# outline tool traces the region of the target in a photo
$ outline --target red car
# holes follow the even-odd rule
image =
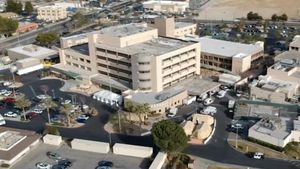
[[[26,119],[29,119],[30,120],[39,115],[35,112],[31,112],[27,114],[26,115]]]
[[[5,98],[3,101],[3,102],[8,104],[12,104],[16,102],[16,99],[14,98]]]

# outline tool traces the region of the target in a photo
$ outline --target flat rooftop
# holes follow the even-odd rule
[[[175,28],[178,29],[176,28],[181,28],[189,26],[196,25],[194,23],[184,22],[175,22]]]
[[[293,122],[288,118],[280,118],[275,121],[271,120],[267,120],[263,119],[258,122],[253,126],[252,125],[251,129],[263,134],[268,135],[275,138],[281,139],[285,139],[290,133],[293,127]]]
[[[153,56],[159,56],[166,53],[185,47],[191,45],[195,43],[193,42],[187,42],[182,40],[169,38],[162,37],[158,37],[158,38],[152,40],[137,44],[126,47],[125,50],[127,50],[134,55],[134,54],[137,56],[148,56],[146,57]]]
[[[44,57],[57,54],[58,52],[55,50],[44,47],[39,46],[31,44],[29,45],[19,46],[17,47],[8,49],[8,53],[9,51],[14,52],[20,54],[25,55],[29,57],[35,57],[41,59]]]
[[[89,50],[88,43],[83,43],[85,44],[76,45],[71,47],[71,49],[76,51],[84,55],[90,56],[89,55]]]
[[[178,90],[187,90],[189,95],[199,95],[199,96],[204,93],[208,92],[208,91],[217,89],[222,84],[215,82],[213,82],[209,80],[201,79],[200,77],[196,76],[195,76],[181,82],[176,84],[176,85],[169,87]]]
[[[295,90],[298,86],[298,84],[293,82],[278,80],[280,79],[275,79],[271,78],[271,79],[267,81],[263,80],[260,80],[260,82],[258,82],[263,84],[261,88],[266,90],[273,91],[278,91],[278,92],[282,91],[286,91]]]
[[[81,33],[79,34],[68,36],[62,37],[60,38],[64,40],[71,39],[80,39],[87,38],[87,34],[85,33]]]
[[[158,93],[154,92],[145,93],[141,92],[134,93],[132,94],[130,99],[134,101],[135,102],[143,104],[146,103],[150,104],[154,104],[162,102],[179,94],[185,91],[182,89],[169,89],[171,90],[166,90]]]
[[[185,40],[195,41],[196,42],[200,42],[201,46],[201,52],[208,53],[221,56],[230,57],[234,57],[234,56],[242,53],[244,55],[251,55],[263,50],[260,46],[251,44],[244,44],[235,42],[220,40],[214,39],[207,37],[199,37],[201,38],[195,37],[186,37]]]
[[[113,26],[104,28],[96,32],[98,33],[109,36],[116,37],[124,37],[139,33],[143,32],[147,32],[147,31],[155,29],[155,28],[148,27],[146,23],[131,23],[133,24],[128,24]]]
[[[275,62],[279,61],[283,59],[298,60],[300,60],[300,52],[294,51],[286,51],[280,54],[275,56],[274,61],[275,59]]]
[[[16,156],[25,149],[31,145],[31,144],[40,139],[41,136],[31,131],[17,129],[5,127],[1,127],[0,130],[1,135],[1,139],[4,137],[6,137],[6,141],[8,141],[5,146],[4,144],[3,146],[2,141],[0,142],[1,146],[0,153],[0,159],[5,160],[10,160]]]

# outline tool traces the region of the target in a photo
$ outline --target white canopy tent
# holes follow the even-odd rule
[[[121,105],[123,101],[123,97],[122,96],[107,90],[103,90],[95,93],[94,92],[93,99],[95,99],[99,101],[110,105],[114,105],[119,106]]]

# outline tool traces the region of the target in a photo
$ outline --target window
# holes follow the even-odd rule
[[[150,62],[138,62],[139,65],[146,65],[150,64]]]
[[[91,68],[89,67],[86,68],[88,69],[86,70],[91,71]]]
[[[85,66],[81,65],[80,64],[80,68],[85,69]]]
[[[84,59],[82,58],[79,59],[81,60],[79,61],[84,62]]]
[[[65,62],[69,65],[71,65],[71,63],[69,62]]]
[[[79,67],[79,65],[75,63],[73,63],[73,66],[78,67]]]
[[[70,55],[66,55],[66,58],[70,58]]]
[[[87,63],[91,63],[91,61],[90,60],[86,60]]]
[[[150,90],[152,88],[150,87],[146,88],[139,88],[142,90]]]

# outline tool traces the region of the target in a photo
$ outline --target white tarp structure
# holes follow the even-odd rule
[[[233,85],[240,80],[241,80],[241,77],[236,75],[234,75],[223,73],[224,74],[219,75],[219,82],[226,83],[226,84]]]
[[[44,69],[43,64],[39,64],[34,66],[21,69],[18,69],[17,73],[18,75],[22,75],[33,72],[39,70],[43,69],[43,67]]]
[[[113,147],[113,153],[115,154],[129,156],[144,158],[146,158],[151,157],[151,156],[153,152],[153,148],[151,147],[139,146],[126,144],[116,143]]]
[[[95,99],[101,102],[111,105],[116,105],[118,106],[122,104],[123,98],[122,96],[107,90],[103,90],[98,92],[97,92],[93,95],[93,99]]]
[[[193,131],[195,127],[195,124],[191,121],[187,121],[185,122],[184,122],[182,126],[185,132],[185,133],[187,136],[192,135]]]
[[[62,142],[62,137],[60,136],[48,134],[43,137],[43,142],[46,144],[55,145],[57,146],[61,144]]]
[[[209,125],[212,125],[214,122],[214,118],[212,116],[200,114],[193,114],[192,119],[193,123],[197,124],[198,122],[198,124],[205,123]]]
[[[75,140],[71,141],[71,145],[72,149],[84,151],[86,151],[98,153],[108,153],[110,151],[110,147],[109,143],[101,142],[87,140],[77,139],[73,139]]]

